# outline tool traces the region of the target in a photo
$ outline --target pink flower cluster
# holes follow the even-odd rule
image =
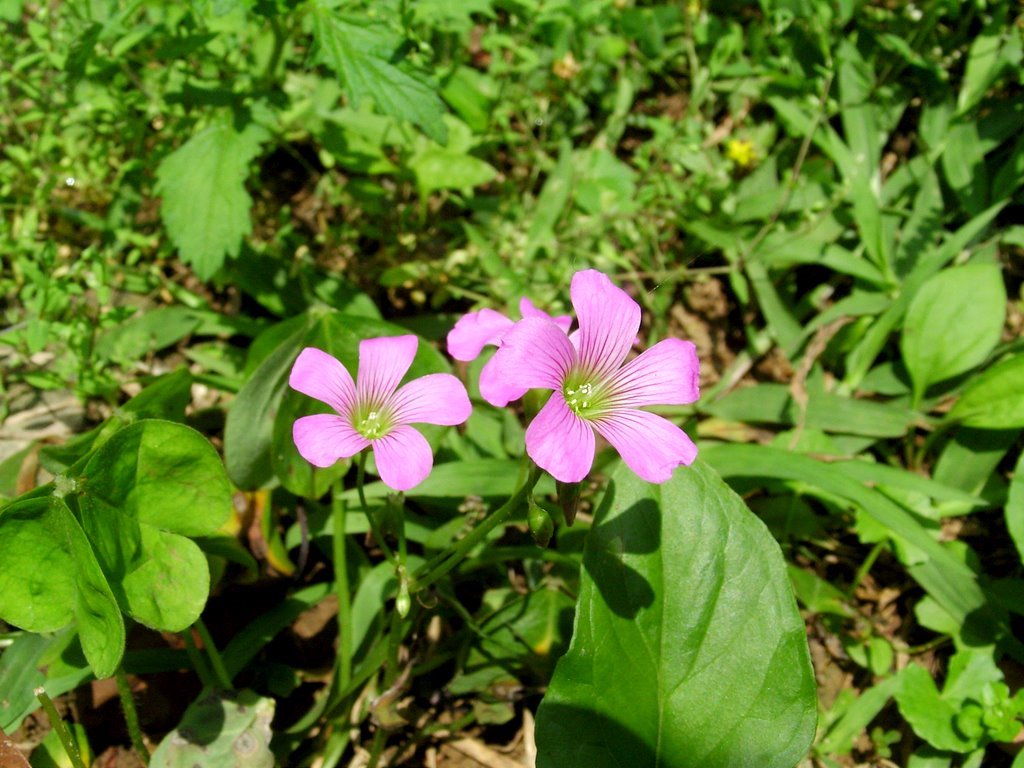
[[[551,395],[526,431],[526,450],[533,462],[566,484],[582,481],[593,466],[597,434],[609,442],[638,476],[655,484],[668,480],[677,466],[693,463],[698,449],[675,423],[642,409],[648,406],[690,404],[698,399],[699,364],[693,343],[667,338],[627,362],[640,327],[641,307],[599,271],[587,270],[575,274],[569,289],[579,328],[569,335],[570,316],[550,317],[525,298],[520,305],[522,319],[517,322],[486,308],[462,317],[447,337],[449,352],[458,360],[474,360],[488,344],[499,348],[480,374],[480,392],[486,401],[501,408],[534,388],[551,390]],[[300,454],[316,466],[324,467],[371,447],[383,482],[396,490],[407,490],[425,479],[432,466],[431,449],[412,423],[457,425],[469,418],[471,406],[464,386],[450,374],[431,374],[398,386],[416,354],[416,336],[363,340],[356,382],[340,362],[321,350],[307,348],[298,356],[289,381],[290,387],[330,405],[336,412],[297,419],[292,434]]]

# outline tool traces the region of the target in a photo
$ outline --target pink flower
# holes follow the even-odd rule
[[[516,323],[500,312],[487,308],[478,311],[469,313],[460,318],[449,333],[447,339],[448,351],[454,359],[466,362],[475,360],[487,345],[500,346],[503,335],[511,329]],[[522,297],[519,307],[522,318],[539,318],[554,322],[566,335],[573,320],[567,315],[553,317],[535,306],[529,298]],[[479,383],[481,394],[490,403],[494,376],[493,360],[487,363],[481,371]],[[511,399],[516,399],[526,393],[524,389]]]
[[[307,416],[297,419],[293,426],[293,438],[300,455],[316,467],[328,467],[371,446],[382,482],[395,490],[404,491],[416,486],[429,474],[433,462],[431,449],[423,435],[409,424],[457,425],[467,420],[472,409],[463,383],[450,374],[429,374],[397,387],[411,365],[419,343],[415,335],[362,340],[359,347],[359,367],[355,383],[343,364],[327,353],[312,347],[303,349],[292,368],[288,383],[292,388],[331,406],[337,413]]]
[[[659,484],[669,479],[677,465],[690,465],[696,457],[697,447],[678,426],[641,408],[645,406],[687,404],[698,400],[699,363],[693,343],[676,339],[664,339],[623,366],[640,326],[641,307],[599,271],[587,270],[574,274],[570,292],[580,329],[569,338],[552,321],[539,318],[525,318],[502,336],[501,346],[491,362],[495,372],[487,400],[500,407],[532,387],[554,390],[549,400],[529,425],[526,434],[526,450],[535,463],[561,482],[580,482],[592,467],[595,450],[595,430],[614,446],[628,466],[642,479]]]

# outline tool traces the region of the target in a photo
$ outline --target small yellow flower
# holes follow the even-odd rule
[[[552,66],[553,73],[558,77],[565,80],[572,80],[581,70],[581,66],[574,57],[570,50],[560,59],[555,60]]]
[[[726,157],[734,162],[739,167],[745,169],[753,167],[756,163],[758,159],[756,149],[752,141],[748,139],[730,139],[726,145]]]

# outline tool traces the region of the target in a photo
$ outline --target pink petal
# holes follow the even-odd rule
[[[495,361],[492,357],[481,370],[478,382],[479,392],[486,402],[502,407],[513,401],[520,399],[528,391],[530,387],[518,387],[504,381],[500,373],[500,369],[495,367]]]
[[[653,405],[679,405],[695,402],[699,397],[699,362],[693,342],[676,339],[666,339],[659,342],[628,363],[611,377],[611,383],[616,391],[616,405],[631,407]]]
[[[595,438],[592,428],[569,409],[560,391],[555,391],[528,427],[525,437],[527,453],[536,464],[560,481],[569,483],[582,481],[590,470],[593,462],[595,450]]]
[[[619,453],[624,461],[640,478],[653,483],[661,483],[671,478],[675,466],[691,464],[696,458],[697,448],[683,430],[662,417],[645,411],[625,409],[591,422],[597,430]]]
[[[355,399],[355,387],[352,377],[340,361],[320,349],[308,347],[301,351],[291,370],[289,378],[289,386],[293,389],[327,404],[343,415],[350,412]]]
[[[586,270],[575,273],[569,290],[579,323],[579,335],[578,346],[580,360],[586,367],[600,373],[608,374],[617,369],[634,343],[640,326],[641,313],[639,305],[622,290],[614,285],[606,275],[595,270]]]
[[[538,317],[552,320],[557,325],[567,334],[572,323],[572,317],[568,315],[552,316],[536,307],[529,298],[523,297],[520,301],[520,314],[522,318],[534,317]]]
[[[403,425],[396,428],[384,437],[372,442],[373,450],[378,472],[383,482],[394,490],[405,491],[419,484],[429,473],[432,467],[432,454],[429,444],[420,432],[407,425]]]
[[[465,315],[458,320],[447,336],[447,345],[449,353],[455,360],[473,361],[487,344],[497,345],[504,333],[513,326],[513,321],[504,315],[494,310],[485,308]]]
[[[452,374],[439,373],[426,375],[411,381],[400,388],[391,399],[391,403],[394,408],[394,418],[397,424],[423,423],[442,425],[453,425],[460,424],[467,420],[471,412],[471,404],[464,385]]]
[[[340,459],[349,458],[368,446],[370,442],[356,431],[344,417],[328,414],[320,414],[298,418],[293,425],[293,440],[300,455],[315,466],[323,468],[331,466]]]
[[[518,322],[503,336],[501,345],[488,365],[489,370],[487,387],[481,386],[481,393],[490,404],[501,407],[531,388],[560,389],[566,375],[576,361],[576,353],[568,339],[552,321],[539,318],[527,318]]]
[[[392,394],[411,365],[417,351],[418,339],[414,334],[395,337],[383,337],[361,340],[359,347],[359,367],[356,384],[360,398],[370,402],[382,401]]]

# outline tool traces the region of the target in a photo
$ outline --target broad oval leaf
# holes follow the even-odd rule
[[[699,461],[659,487],[647,484],[622,467],[614,474],[588,537],[573,639],[568,653],[561,659],[537,717],[538,768],[629,766],[791,768],[806,752],[814,736],[816,716],[815,687],[804,630],[787,577],[780,549],[761,522],[711,469]]]
[[[905,317],[901,345],[903,359],[913,382],[915,398],[918,402],[929,386],[968,371],[983,362],[998,342],[1005,319],[1006,297],[1001,271],[997,265],[989,263],[976,263],[944,270],[927,281],[913,297]]]
[[[1024,354],[1017,354],[994,365],[972,380],[963,395],[950,411],[948,418],[969,427],[988,429],[1007,429],[1024,427]]]

